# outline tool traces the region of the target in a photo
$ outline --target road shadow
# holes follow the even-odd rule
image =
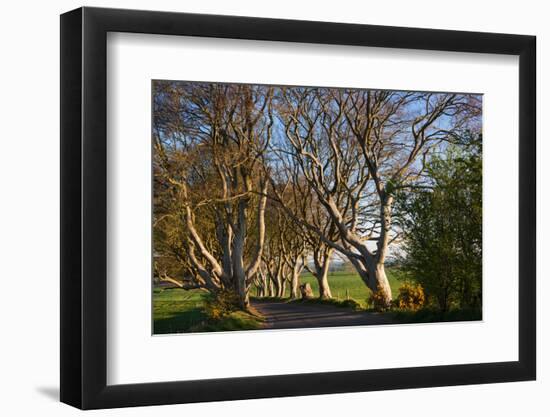
[[[373,312],[357,311],[344,307],[322,304],[291,303],[282,301],[261,301],[253,300],[255,308],[265,317],[265,323],[264,328],[269,329],[321,328],[326,327],[361,326],[367,325],[394,324],[391,316],[385,314]]]

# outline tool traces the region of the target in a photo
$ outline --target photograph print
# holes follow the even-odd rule
[[[152,334],[161,334],[377,325],[482,320],[482,95],[473,93],[409,91],[163,80],[152,80],[152,178],[153,183],[152,252]]]

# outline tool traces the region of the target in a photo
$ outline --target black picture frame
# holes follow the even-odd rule
[[[81,409],[90,409],[335,393],[533,380],[536,376],[536,153],[535,133],[536,38],[532,36],[302,21],[96,8],[84,7],[61,15],[61,354],[61,401]],[[107,386],[107,272],[107,182],[106,41],[108,32],[121,32],[362,46],[514,55],[519,56],[519,293],[519,361],[505,362],[265,376]]]

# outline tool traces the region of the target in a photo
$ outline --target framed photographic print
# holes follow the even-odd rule
[[[85,409],[531,380],[536,376],[535,253],[535,38],[531,36],[127,10],[81,8],[61,15],[61,401]]]

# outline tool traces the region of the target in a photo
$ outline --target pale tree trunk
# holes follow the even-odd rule
[[[274,297],[275,295],[275,290],[273,280],[272,278],[269,279],[268,290],[268,296],[270,297]]]
[[[233,276],[235,281],[237,293],[239,298],[239,304],[242,309],[248,309],[249,305],[249,289],[246,283],[246,277],[244,273],[244,270],[240,268],[239,262],[237,261],[234,267],[234,274]]]
[[[374,293],[379,293],[382,297],[383,303],[385,307],[390,307],[392,299],[392,292],[385,272],[384,263],[382,262],[377,262],[373,257],[367,256],[350,256],[348,258],[352,263],[363,281],[370,290]]]
[[[293,273],[291,281],[291,292],[290,297],[293,299],[297,299],[299,295],[299,275],[294,272]]]
[[[381,235],[378,241],[378,249],[375,264],[369,267],[370,280],[372,281],[372,290],[377,292],[383,296],[386,307],[390,307],[392,300],[392,292],[385,271],[384,264],[388,250],[391,225],[391,209],[393,202],[393,197],[383,193],[381,198],[382,202],[380,212],[382,223]]]
[[[328,299],[332,298],[332,296],[328,280],[328,275],[330,260],[326,258],[321,268],[317,270],[316,277],[318,283],[319,289],[319,298],[324,299]]]
[[[261,273],[257,272],[255,279],[253,281],[253,288],[256,290],[255,295],[257,297],[263,297],[263,293],[264,285],[263,285]]]
[[[280,281],[280,268],[279,266],[275,268],[275,271],[273,275],[272,273],[272,281],[274,292],[274,297],[278,297],[280,293],[280,289],[282,285]]]
[[[274,260],[264,261],[264,268],[265,266],[264,274],[266,282],[265,287],[266,288],[265,292],[265,296],[274,297],[276,293],[275,284],[275,271]]]
[[[390,285],[386,275],[385,270],[384,263],[378,263],[369,274],[372,278],[369,280],[372,281],[371,290],[380,293],[383,297],[385,305],[388,307],[391,305],[392,297],[392,293]]]
[[[245,198],[239,201],[238,205],[237,224],[233,239],[233,246],[231,251],[233,279],[239,299],[239,304],[242,309],[246,310],[250,307],[249,291],[254,277],[261,263],[261,258],[263,250],[265,235],[265,212],[266,202],[267,182],[264,182],[262,189],[263,196],[259,199],[257,213],[258,217],[257,224],[258,239],[255,250],[255,253],[248,266],[245,266],[244,262],[245,242],[247,238],[247,223],[249,204],[249,199]],[[243,181],[246,183],[247,191],[251,190],[250,180],[248,176],[243,173]]]
[[[344,247],[338,247],[334,243],[324,240],[327,244],[343,253],[352,263],[363,281],[372,292],[379,293],[382,297],[385,307],[390,307],[392,299],[392,294],[390,285],[385,273],[384,264],[387,253],[390,240],[391,216],[391,209],[394,197],[386,196],[384,192],[380,192],[381,196],[380,218],[382,225],[380,234],[377,244],[377,251],[374,255],[366,245],[362,238],[354,230],[350,230],[345,223],[342,215],[333,200],[329,198],[329,202],[326,206],[334,221],[343,237],[342,240]]]
[[[332,296],[328,280],[328,275],[330,263],[330,259],[334,250],[329,247],[325,247],[318,249],[314,250],[313,255],[314,268],[313,270],[309,268],[308,269],[316,279],[318,283],[319,291],[319,299],[328,299],[332,298]]]
[[[244,265],[244,247],[247,230],[246,229],[247,208],[248,202],[245,200],[240,200],[238,207],[238,218],[237,229],[233,241],[232,260],[233,278],[239,299],[239,304],[242,309],[247,309],[249,306],[249,298]]]
[[[295,299],[299,298],[299,278],[302,271],[304,267],[304,263],[302,259],[299,258],[295,260],[292,272],[291,287],[291,299]]]
[[[284,274],[285,273],[284,268],[285,266],[283,261],[282,258],[278,261],[278,265],[276,269],[275,280],[276,296],[280,298],[282,298],[284,295],[286,287],[285,283]]]
[[[260,297],[264,297],[267,295],[268,287],[268,279],[263,269],[264,268],[261,268],[259,274],[258,272],[259,278],[259,292],[258,296]]]
[[[278,271],[277,271],[275,275],[274,274],[272,278],[273,296],[275,297],[279,297],[280,295],[282,284]]]

